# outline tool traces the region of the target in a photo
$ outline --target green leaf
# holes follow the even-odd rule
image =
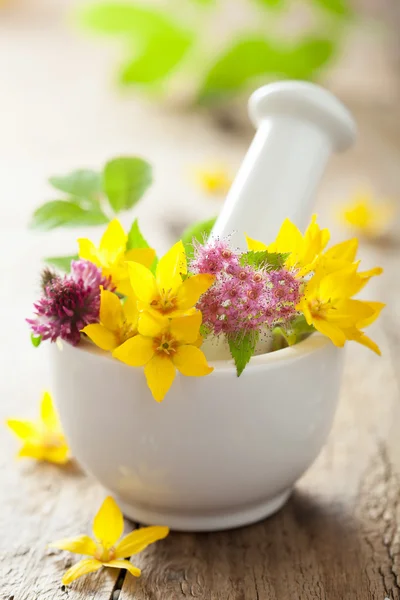
[[[164,29],[177,28],[174,21],[166,14],[154,8],[139,6],[132,2],[98,2],[86,6],[78,12],[78,17],[80,24],[98,33],[111,35],[120,34],[124,34],[134,39],[145,40]]]
[[[286,3],[286,0],[257,0],[258,3],[265,6],[267,8],[274,9],[280,9],[284,7]]]
[[[331,39],[323,37],[313,36],[308,36],[281,55],[279,68],[281,74],[287,77],[303,79],[311,79],[315,77],[319,70],[326,66],[333,58],[337,50],[337,43]]]
[[[273,329],[273,346],[274,350],[282,348],[282,338],[285,340],[287,345],[291,346],[301,341],[316,331],[314,327],[308,324],[303,314],[301,314],[284,327],[279,326]]]
[[[127,250],[138,248],[146,248],[150,247],[150,246],[142,234],[139,227],[138,220],[139,219],[135,219],[128,234],[127,246]]]
[[[34,212],[30,226],[34,228],[46,229],[47,230],[63,226],[88,226],[108,223],[108,219],[100,210],[95,208],[88,210],[84,209],[76,202],[72,200],[68,201],[58,200],[45,203]]]
[[[147,84],[162,80],[168,75],[185,56],[194,39],[194,33],[183,28],[167,14],[154,8],[141,6],[131,3],[118,2],[114,3],[104,2],[84,8],[80,15],[80,20],[83,25],[103,34],[120,35],[125,36],[133,47],[132,56],[122,68],[120,78],[123,84]]]
[[[344,17],[348,17],[352,15],[353,11],[348,0],[314,0],[315,5],[316,4],[325,10],[337,16]]]
[[[56,189],[76,197],[90,200],[102,191],[101,184],[101,175],[93,170],[80,169],[63,176],[54,176],[49,179],[49,183]]]
[[[235,335],[237,336],[227,336],[227,338],[231,354],[236,366],[237,376],[239,377],[254,354],[255,348],[259,338],[259,331]]]
[[[272,75],[277,72],[277,66],[279,63],[276,48],[269,42],[263,38],[255,37],[251,37],[237,41],[220,56],[207,74],[200,93],[200,100],[207,101],[212,100],[221,95],[238,91],[256,77],[268,74]]]
[[[44,259],[45,262],[53,266],[62,271],[69,272],[72,260],[78,260],[80,256],[76,255],[70,255],[72,256],[54,257],[49,257]]]
[[[103,186],[111,206],[116,213],[122,210],[131,208],[139,201],[152,182],[152,170],[150,165],[143,159],[136,157],[121,157],[110,161],[105,165],[103,175]]]
[[[167,30],[161,31],[149,38],[139,51],[123,66],[120,75],[120,79],[123,84],[147,84],[160,81],[166,77],[182,60],[191,46],[193,39],[192,35],[178,29]]]
[[[128,234],[127,246],[127,250],[138,248],[146,248],[150,247],[150,246],[142,234],[138,223],[138,219],[135,219]],[[157,256],[156,255],[150,269],[154,273],[155,273],[158,262]]]
[[[38,336],[33,333],[31,335],[31,342],[34,347],[39,347],[41,343],[42,339],[42,336]]]
[[[318,71],[329,63],[337,51],[337,43],[328,37],[309,35],[297,44],[288,46],[281,41],[255,37],[243,39],[236,42],[218,58],[208,73],[202,87],[199,97],[200,101],[212,101],[224,95],[237,92],[262,77],[284,77],[310,79],[314,78]]]
[[[207,240],[216,221],[217,217],[213,217],[213,218],[193,224],[184,231],[181,238],[184,245],[187,257],[190,259],[193,257],[193,240],[203,243]]]
[[[266,251],[248,251],[247,253],[243,253],[240,258],[240,262],[242,266],[251,266],[257,268],[265,268],[271,270],[277,270],[283,268],[285,262],[289,255],[289,253],[271,253],[265,250]]]

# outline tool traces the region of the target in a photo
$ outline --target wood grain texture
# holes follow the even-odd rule
[[[95,513],[105,496],[105,491],[73,466],[62,469],[46,464],[14,465],[11,457],[7,455],[8,465],[3,464],[0,477],[2,494],[0,520],[0,600],[51,600],[57,598],[108,600],[116,586],[119,570],[104,571],[76,582],[73,587],[67,591],[61,583],[62,574],[81,557],[69,553],[47,548],[47,544],[58,539],[91,532],[91,522]]]

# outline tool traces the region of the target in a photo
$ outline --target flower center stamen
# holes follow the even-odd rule
[[[155,350],[159,355],[164,356],[169,356],[175,353],[177,348],[177,344],[175,340],[171,338],[169,334],[164,334],[159,338],[154,339],[154,346]]]
[[[162,289],[158,297],[151,302],[151,306],[158,310],[164,314],[166,314],[174,310],[176,306],[176,297],[172,291],[173,290],[166,290]]]

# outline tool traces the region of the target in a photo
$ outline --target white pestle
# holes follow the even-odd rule
[[[214,238],[229,237],[232,246],[246,250],[244,234],[268,244],[273,241],[284,219],[289,217],[303,232],[312,214],[315,192],[331,153],[344,151],[352,145],[356,136],[356,126],[351,114],[333,94],[314,84],[295,81],[289,81],[269,84],[255,91],[249,99],[249,117],[258,130],[233,183],[210,237]]]
[[[246,249],[245,234],[267,244],[272,242],[285,218],[289,218],[303,231],[307,225],[312,213],[316,189],[332,152],[342,152],[352,145],[356,136],[356,126],[350,113],[331,93],[316,85],[304,82],[288,81],[264,86],[253,93],[249,101],[249,114],[257,132],[229,192],[221,212],[209,238],[229,238],[231,245],[242,250]],[[209,360],[222,360],[231,358],[226,339],[209,337],[205,341],[202,348]],[[265,335],[260,338],[256,350],[257,354],[269,352],[272,338]]]

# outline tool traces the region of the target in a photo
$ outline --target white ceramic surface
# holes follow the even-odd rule
[[[356,129],[352,115],[330,92],[314,84],[297,81],[288,81],[269,84],[255,91],[249,101],[249,116],[257,128],[257,132],[234,181],[210,237],[230,237],[233,246],[245,249],[244,231],[249,236],[267,243],[274,239],[284,219],[289,218],[303,231],[312,213],[315,193],[331,153],[346,150],[355,141]]]
[[[296,481],[316,458],[328,435],[336,407],[342,366],[343,351],[334,347],[328,339],[316,334],[296,346],[253,358],[241,377],[237,378],[232,361],[217,361],[213,374],[202,378],[178,376],[162,404],[155,402],[146,385],[143,369],[127,367],[96,348],[85,345],[75,348],[64,343],[61,350],[53,343],[50,348],[54,395],[65,431],[75,458],[115,496],[127,516],[142,523],[167,525],[176,530],[216,530],[244,525],[265,517],[279,509],[287,499]]]

